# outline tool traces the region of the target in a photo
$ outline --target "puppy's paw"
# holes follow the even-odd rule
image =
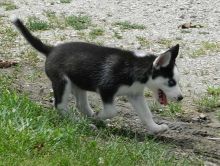
[[[155,134],[162,133],[168,130],[169,129],[168,125],[164,124],[160,124],[162,125],[156,125],[150,128],[148,128],[149,130],[149,134]]]
[[[99,116],[98,117],[99,113],[100,112],[94,112],[92,116],[90,117],[96,120],[100,119],[98,118]]]
[[[161,124],[160,127],[161,128],[159,132],[163,132],[168,130],[169,129],[168,125],[164,124]]]

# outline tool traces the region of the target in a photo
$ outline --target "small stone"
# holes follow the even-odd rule
[[[198,121],[199,119],[199,117],[194,117],[193,116],[192,121]]]
[[[183,19],[185,18],[185,15],[181,15],[180,18]]]
[[[199,116],[199,118],[203,120],[207,120],[207,116],[205,114],[201,113]]]

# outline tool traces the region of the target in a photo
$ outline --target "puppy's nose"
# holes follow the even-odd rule
[[[183,98],[183,96],[181,94],[179,97],[178,95],[177,101],[181,101]]]

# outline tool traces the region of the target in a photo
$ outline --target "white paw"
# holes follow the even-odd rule
[[[149,133],[152,134],[162,133],[163,132],[169,129],[168,125],[164,124],[160,124],[162,125],[158,125],[148,128],[149,129]]]
[[[159,132],[161,132],[165,131],[169,129],[168,125],[164,124],[162,124],[160,125],[161,129]]]

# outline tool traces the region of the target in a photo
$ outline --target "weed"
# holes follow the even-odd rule
[[[209,94],[215,96],[220,96],[220,87],[208,87],[207,91],[208,93]]]
[[[79,38],[79,39],[87,41],[89,40],[87,38],[85,32],[80,31],[78,32],[77,33],[77,34]]]
[[[30,75],[25,75],[26,77],[25,78],[30,81],[34,83],[35,82],[37,82],[35,81],[42,77],[43,73],[44,75],[43,71],[39,70],[32,70],[34,71],[29,74]]]
[[[89,33],[89,37],[92,39],[94,39],[98,37],[99,36],[105,35],[104,34],[104,30],[99,28],[98,28],[91,30]]]
[[[206,54],[206,51],[202,48],[200,48],[198,49],[194,51],[193,50],[192,57],[195,58]]]
[[[119,96],[118,99],[119,101],[128,102],[128,100],[126,96]]]
[[[38,58],[38,53],[34,50],[29,49],[21,53],[23,56],[23,60],[24,58],[25,63],[27,63],[33,66],[37,66],[37,63],[41,62],[40,61],[39,56]]]
[[[87,16],[81,16],[83,15],[78,16],[72,15],[73,16],[69,16],[65,18],[67,25],[71,26],[72,27],[76,30],[80,30],[87,29],[91,24],[91,18]]]
[[[139,43],[142,47],[150,47],[151,42],[145,38],[143,37],[138,36],[136,37]]]
[[[58,16],[56,16],[56,13],[52,11],[46,11],[45,14],[48,19],[50,27],[52,28],[56,28],[63,29],[66,27],[66,23],[64,17]]]
[[[165,46],[166,47],[171,47],[172,45],[172,40],[168,39],[161,39],[157,41],[157,43]]]
[[[216,42],[209,42],[206,41],[201,43],[202,44],[202,48],[204,48],[206,50],[215,52],[219,52],[220,50],[220,43]]]
[[[118,39],[122,39],[123,38],[121,34],[119,32],[115,31],[114,32],[114,37]]]
[[[7,2],[0,2],[0,8],[1,6],[5,7],[6,12],[7,11],[17,9],[17,7],[14,3],[10,1],[5,1]]]
[[[152,97],[152,92],[148,90],[145,90],[144,92],[144,96],[147,97]]]
[[[171,117],[174,118],[180,114],[182,113],[182,107],[181,103],[174,102],[170,102],[167,106],[163,106],[161,107],[158,103],[154,102],[151,106],[151,110],[155,112],[157,112],[162,115],[165,116]]]
[[[196,102],[197,106],[199,110],[199,111],[206,112],[210,112],[216,110],[214,109],[220,106],[219,99],[219,97],[215,96],[203,96],[202,98],[197,101]]]
[[[73,0],[60,0],[60,3],[69,3]]]
[[[64,35],[58,35],[59,41],[63,41],[67,39],[68,38]]]
[[[46,30],[50,29],[49,28],[49,24],[45,21],[43,21],[38,18],[34,16],[30,17],[29,17],[27,22],[26,24],[31,31]]]
[[[100,46],[104,46],[104,41],[96,41],[95,44]]]
[[[13,29],[9,27],[6,27],[1,29],[0,27],[0,34],[4,35],[3,40],[6,41],[12,42],[17,36],[19,34],[13,30]]]
[[[208,112],[213,111],[218,107],[220,107],[220,87],[208,87],[207,90],[207,95],[204,96],[200,99],[196,101],[196,103],[198,107],[199,111]]]
[[[164,108],[164,109],[161,113],[162,115],[169,116],[173,118],[174,118],[180,114],[182,113],[182,107],[181,103],[171,102],[165,107]]]
[[[210,42],[204,41],[206,42],[202,42],[200,45],[200,48],[196,49],[198,50],[193,51],[192,56],[193,57],[197,57],[209,54],[210,52],[212,53],[216,52],[220,52],[220,43],[218,42]]]
[[[117,22],[112,25],[118,26],[121,28],[119,29],[126,30],[137,29],[142,30],[146,28],[144,25],[134,24],[133,24],[128,21],[123,21],[125,22]]]

